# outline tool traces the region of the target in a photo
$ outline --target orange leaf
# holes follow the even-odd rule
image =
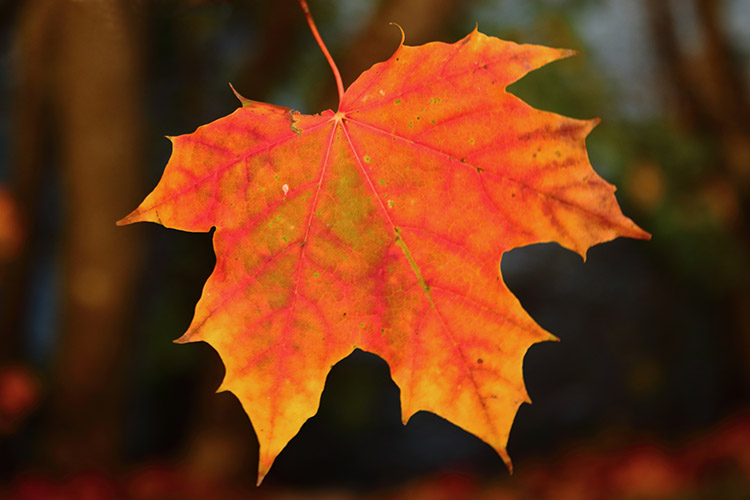
[[[570,51],[504,42],[475,31],[455,44],[432,43],[417,47],[400,46],[390,59],[364,72],[344,94],[338,110],[307,116],[287,109],[242,99],[244,107],[187,135],[171,138],[174,150],[161,181],[140,207],[119,223],[150,221],[186,231],[214,231],[216,267],[206,284],[190,328],[177,342],[206,341],[218,351],[227,369],[221,389],[235,392],[251,419],[260,442],[260,482],[283,447],[315,413],[329,368],[358,347],[386,359],[400,388],[404,423],[418,410],[433,411],[486,441],[510,464],[505,448],[517,407],[528,399],[522,377],[523,355],[532,344],[555,338],[536,324],[503,283],[499,261],[504,251],[533,243],[554,241],[584,256],[589,246],[621,236],[648,239],[648,235],[621,213],[614,196],[614,188],[591,170],[584,139],[598,121],[580,121],[537,110],[505,91],[506,86],[548,62],[571,55]]]

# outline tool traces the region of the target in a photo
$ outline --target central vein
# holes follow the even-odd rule
[[[430,294],[430,288],[422,274],[420,268],[412,256],[407,245],[400,234],[400,228],[396,226],[394,222],[383,203],[354,145],[346,125],[346,121],[343,118],[343,113],[340,112],[335,115],[340,121],[342,130],[350,147],[356,162],[362,174],[381,209],[388,223],[391,227],[395,234],[395,243],[401,250],[409,263],[410,267],[415,274],[421,287],[426,294],[432,308],[434,309],[435,305]]]

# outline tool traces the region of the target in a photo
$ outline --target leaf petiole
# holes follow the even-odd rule
[[[339,100],[339,106],[343,99],[344,91],[343,84],[340,73],[330,53],[324,43],[313,20],[308,6],[306,0],[298,0],[299,3],[303,10],[309,26],[313,35],[322,51],[325,57],[333,71],[336,82]]]

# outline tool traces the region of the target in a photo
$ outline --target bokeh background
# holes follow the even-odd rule
[[[316,414],[279,457],[262,486],[256,490],[257,440],[235,396],[215,393],[224,371],[217,354],[206,344],[172,345],[187,327],[204,282],[214,265],[210,234],[187,234],[147,224],[116,228],[114,222],[132,210],[155,185],[171,152],[165,135],[184,134],[237,108],[228,81],[247,97],[314,113],[337,105],[334,81],[295,0],[4,0],[0,10],[0,499],[384,498],[591,499],[750,499],[750,2],[736,0],[308,0],[314,16],[348,86],[361,71],[391,55],[401,37],[390,21],[403,27],[408,45],[460,39],[474,28],[513,41],[578,49],[581,54],[535,72],[510,88],[534,106],[575,117],[604,119],[587,141],[593,166],[616,186],[623,211],[654,236],[651,242],[620,240],[593,248],[587,262],[553,244],[513,250],[502,263],[505,279],[535,320],[563,341],[534,346],[525,358],[525,377],[534,404],[521,407],[508,445],[516,470],[511,477],[496,454],[483,442],[430,413],[419,413],[404,427],[400,422],[398,392],[382,359],[359,350],[333,367]]]

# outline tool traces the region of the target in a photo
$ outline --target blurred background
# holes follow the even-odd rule
[[[214,262],[210,234],[187,234],[148,224],[117,228],[113,223],[137,206],[158,180],[172,149],[164,136],[184,134],[237,108],[228,81],[244,96],[312,113],[336,106],[335,83],[295,0],[0,0],[0,499],[384,498],[591,499],[747,499],[750,490],[750,2],[736,0],[308,0],[313,14],[348,86],[365,68],[392,55],[401,37],[390,21],[404,27],[407,45],[458,40],[473,29],[514,41],[577,49],[581,54],[533,73],[509,89],[536,107],[575,117],[604,119],[587,140],[592,163],[601,176],[616,184],[623,211],[654,236],[651,242],[620,240],[591,249],[587,262],[553,244],[510,251],[502,263],[505,279],[535,320],[563,341],[534,346],[525,357],[525,378],[534,404],[521,407],[508,446],[516,468],[512,477],[491,447],[435,415],[420,412],[404,427],[400,422],[398,392],[382,359],[359,350],[332,368],[317,415],[309,420],[280,456],[261,487],[256,489],[257,443],[252,427],[233,394],[214,394],[224,373],[218,355],[206,344],[172,345],[185,330]]]

